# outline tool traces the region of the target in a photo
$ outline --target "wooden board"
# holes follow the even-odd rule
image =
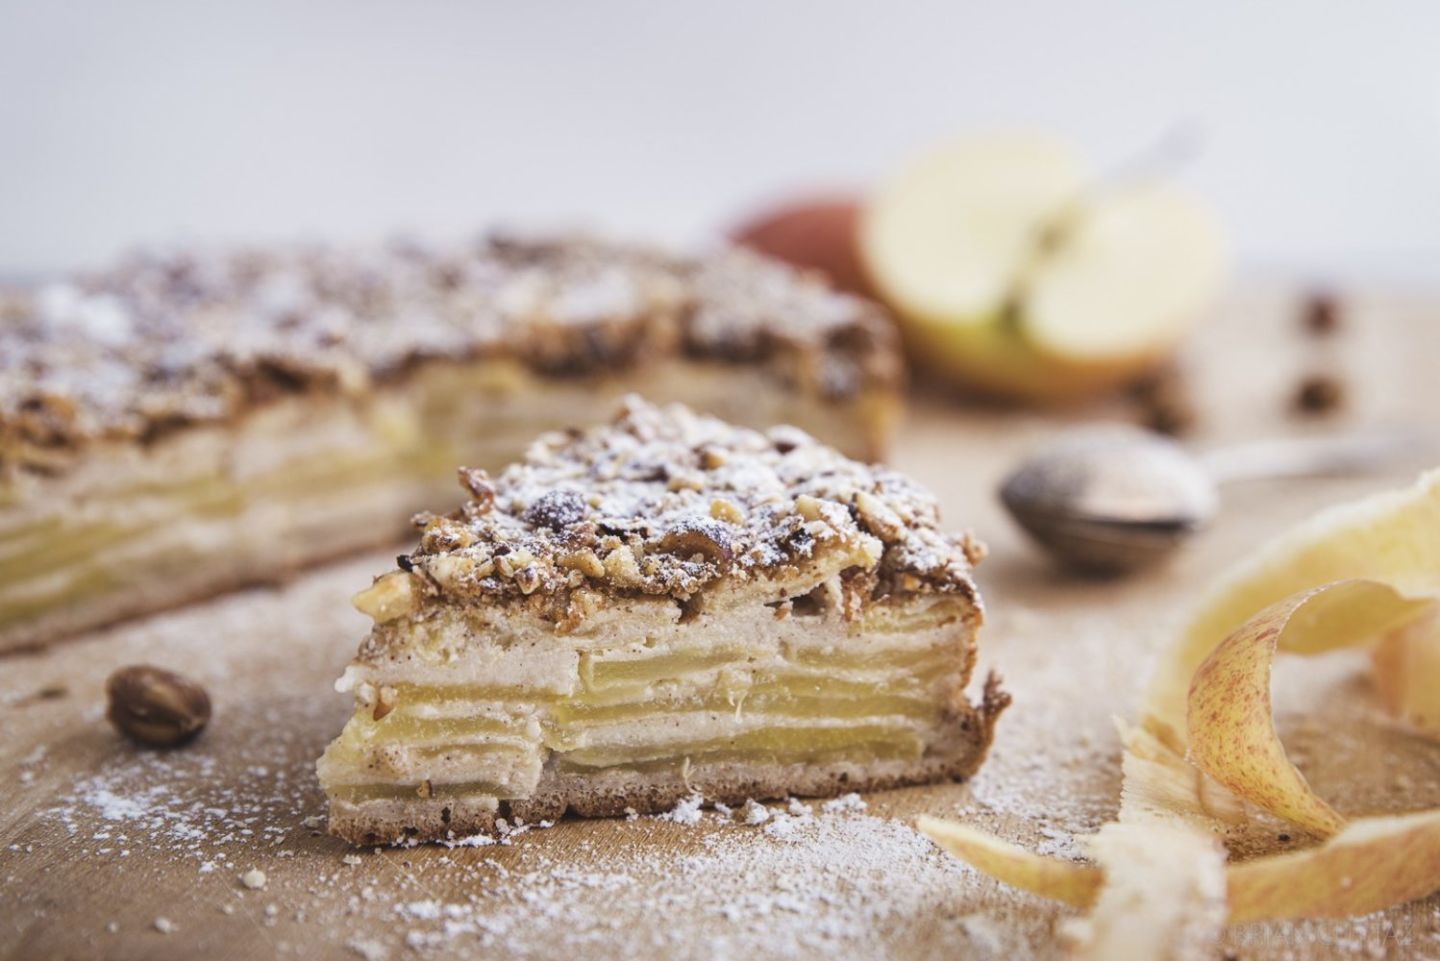
[[[1009,957],[1052,954],[1057,928],[1071,913],[1001,888],[938,853],[907,826],[917,812],[964,816],[1044,850],[1063,852],[1113,814],[1119,775],[1112,716],[1126,714],[1154,653],[1196,592],[1233,558],[1320,505],[1409,480],[1414,465],[1365,479],[1250,484],[1227,490],[1222,519],[1176,562],[1119,582],[1081,579],[1052,571],[1031,552],[994,504],[993,488],[1014,459],[1065,421],[1106,411],[1036,413],[974,407],[934,398],[918,400],[898,449],[897,464],[940,493],[949,522],[974,528],[993,548],[980,573],[989,611],[981,662],[1002,672],[1015,698],[988,764],[972,783],[874,794],[866,810],[776,814],[768,826],[747,826],[708,812],[696,826],[650,818],[562,824],[520,833],[495,846],[352,851],[314,826],[324,810],[312,763],[348,713],[347,699],[330,688],[366,626],[347,598],[390,562],[390,551],[316,572],[281,590],[243,593],[0,662],[0,957],[17,958],[485,957],[693,958],[748,957]],[[1254,290],[1225,306],[1185,357],[1201,415],[1198,445],[1374,423],[1432,424],[1440,399],[1440,307],[1377,297],[1351,305],[1344,334],[1322,341],[1302,335],[1290,296],[1278,290]],[[1286,738],[1311,780],[1345,812],[1406,810],[1440,803],[1440,750],[1386,726],[1356,661],[1342,657],[1285,666],[1278,674]],[[145,660],[202,678],[217,702],[211,729],[194,745],[174,753],[137,750],[116,737],[103,719],[102,681],[114,667]],[[1229,948],[1243,959],[1433,955],[1440,951],[1440,898],[1355,921],[1235,928]],[[1287,409],[1299,375],[1312,367],[1342,372],[1351,396],[1345,414],[1318,424],[1298,421]],[[263,889],[246,889],[238,875],[254,867],[267,875]]]

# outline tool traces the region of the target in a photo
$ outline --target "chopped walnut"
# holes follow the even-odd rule
[[[522,549],[505,553],[494,558],[496,568],[502,576],[509,578],[515,577],[517,572],[533,564],[535,558],[529,550]]]
[[[821,503],[815,496],[804,494],[795,499],[794,504],[795,511],[808,522],[821,519],[822,509]]]
[[[874,495],[862,490],[855,494],[854,504],[867,529],[888,543],[899,539],[904,529],[904,523],[895,511]]]
[[[731,501],[721,498],[717,498],[710,503],[710,516],[714,519],[739,526],[744,524],[744,516],[738,508]]]
[[[386,623],[411,613],[418,605],[419,600],[415,591],[413,574],[403,572],[394,572],[377,578],[371,587],[355,595],[352,600],[354,606],[377,623]]]
[[[514,579],[523,594],[530,595],[538,589],[541,583],[540,575],[536,567],[532,564],[518,570],[514,574]]]
[[[576,571],[590,578],[602,578],[605,574],[605,567],[593,550],[586,549],[569,553],[560,559],[560,565],[564,568]]]
[[[394,710],[398,699],[398,691],[392,685],[381,685],[375,692],[373,700],[372,720],[380,721]]]
[[[704,480],[693,474],[682,472],[678,472],[669,477],[667,484],[667,491],[702,491],[706,487]]]
[[[727,570],[733,558],[731,537],[725,526],[713,520],[697,520],[674,527],[663,536],[658,545],[661,551],[684,556],[699,555]]]
[[[476,574],[477,559],[469,554],[449,553],[426,559],[423,569],[435,583],[448,590],[457,590],[466,578]]]
[[[490,480],[488,473],[482,469],[460,467],[458,473],[462,488],[467,491],[474,502],[478,511],[482,513],[491,509],[495,498],[495,489]]]
[[[640,569],[633,552],[628,546],[621,546],[610,552],[603,561],[606,574],[617,586],[631,586],[639,583],[643,580]]]

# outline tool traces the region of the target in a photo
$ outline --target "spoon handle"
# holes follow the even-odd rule
[[[1367,432],[1308,438],[1275,439],[1243,444],[1212,450],[1199,455],[1199,462],[1216,483],[1278,478],[1332,476],[1361,474],[1434,456],[1437,438],[1402,430],[1372,430]]]

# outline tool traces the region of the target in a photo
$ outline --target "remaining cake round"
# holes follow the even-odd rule
[[[500,240],[428,248],[306,249],[144,257],[93,276],[0,294],[0,649],[44,643],[58,636],[256,582],[274,582],[301,566],[403,538],[408,515],[451,496],[450,475],[457,462],[497,468],[516,459],[536,433],[591,419],[630,389],[757,425],[791,419],[857,456],[878,457],[898,408],[902,371],[894,332],[878,306],[833,291],[817,279],[739,250],[685,258],[634,246],[571,239],[536,243]]]

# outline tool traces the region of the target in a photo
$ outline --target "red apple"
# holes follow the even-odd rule
[[[747,221],[729,234],[733,242],[801,268],[819,271],[827,276],[838,289],[868,297],[874,296],[861,265],[857,243],[857,233],[861,204],[857,197],[848,195],[806,197],[770,208]]]

